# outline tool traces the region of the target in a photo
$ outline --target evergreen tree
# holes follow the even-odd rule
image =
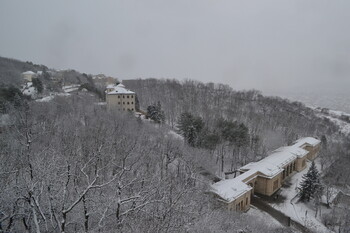
[[[140,111],[140,105],[139,100],[137,95],[135,95],[135,109],[137,112]]]
[[[301,183],[300,182],[299,193],[298,195],[301,201],[310,201],[311,198],[313,198],[322,191],[322,186],[320,182],[320,176],[318,171],[315,165],[314,161],[313,161],[308,171],[304,176],[303,174],[303,179]]]
[[[163,110],[162,110],[160,102],[158,100],[158,103],[156,104],[151,105],[147,107],[147,117],[151,119],[157,123],[164,123],[165,119],[165,115]]]
[[[19,106],[21,102],[22,99],[28,98],[30,97],[23,96],[22,92],[17,87],[11,86],[9,87],[0,87],[0,113],[4,113],[6,110],[6,103],[12,103],[16,106]]]
[[[200,147],[205,148],[210,150],[214,150],[216,147],[220,142],[220,135],[216,132],[210,132],[210,130],[208,129],[204,129],[201,134],[199,139],[200,143]]]
[[[33,86],[37,89],[38,93],[42,93],[43,89],[43,85],[40,79],[38,78],[33,78],[32,81]]]
[[[191,114],[187,112],[180,114],[180,116],[177,125],[178,128],[180,133],[191,146],[195,146],[198,145],[198,139],[200,135],[200,133],[203,129],[204,127],[204,123],[201,117],[196,117]]]
[[[235,121],[233,122],[222,119],[218,121],[217,126],[219,129],[221,133],[222,138],[227,141],[238,147],[242,147],[248,145],[249,141],[249,131],[248,129],[243,123],[239,124],[239,123]]]

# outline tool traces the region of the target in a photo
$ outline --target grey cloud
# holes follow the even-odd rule
[[[87,1],[83,0],[71,1],[66,0],[53,2],[44,0],[26,1],[2,1],[0,11],[0,55],[41,63],[57,68],[71,68],[90,73],[104,73],[122,78],[159,77],[184,79],[189,78],[204,81],[224,82],[238,89],[260,89],[264,91],[300,89],[306,90],[312,86],[315,90],[325,88],[348,90],[345,86],[350,85],[350,32],[348,28],[350,20],[350,1],[300,0],[291,1],[265,0],[240,1],[224,0],[217,1],[207,0],[179,0],[175,1],[151,0]]]

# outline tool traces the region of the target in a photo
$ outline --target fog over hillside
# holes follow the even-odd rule
[[[350,13],[350,0],[218,0],[103,0],[62,0],[58,1],[36,0],[2,0],[0,7],[0,233],[19,232],[47,232],[68,233],[73,232],[176,233],[180,232],[207,233],[306,233],[350,233]]]
[[[276,91],[264,92],[265,95],[281,96],[282,97],[287,98],[294,101],[300,101],[311,107],[316,107],[327,108],[348,113],[350,113],[350,92],[346,91],[338,91],[334,90],[332,91],[321,91],[320,92],[316,91],[293,91],[287,92]]]
[[[281,93],[307,92],[311,89],[320,93],[326,88],[337,91],[346,91],[350,85],[350,33],[348,29],[350,1],[303,0],[287,1],[268,0],[238,1],[224,0],[220,1],[200,0],[189,1],[185,0],[171,1],[154,0],[146,1],[106,1],[102,3],[88,0],[48,2],[44,0],[24,1],[2,1],[0,11],[0,26],[2,30],[0,41],[0,52],[2,56],[31,61],[60,69],[71,68],[94,74],[103,73],[124,79],[139,78],[162,78],[191,79],[207,82],[227,83],[235,89],[257,89],[267,92],[277,91]]]

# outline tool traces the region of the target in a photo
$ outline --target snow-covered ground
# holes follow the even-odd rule
[[[284,202],[280,203],[269,203],[270,205],[279,210],[293,219],[293,220],[298,222],[315,232],[324,233],[333,232],[328,229],[322,224],[320,214],[315,218],[315,210],[313,206],[313,200],[308,203],[298,202],[298,198],[296,197],[298,192],[297,188],[302,179],[302,176],[307,172],[309,168],[311,163],[309,161],[307,164],[307,168],[300,172],[295,174],[291,177],[289,182],[291,183],[290,187],[282,187],[280,195],[285,198]],[[327,213],[331,210],[325,207],[321,206],[321,210],[321,214]],[[318,164],[316,158],[316,165],[320,172],[320,165]]]
[[[272,91],[264,91],[264,94],[269,95],[280,96],[284,98],[287,98],[293,101],[300,101],[308,106],[312,105],[313,106],[318,106],[324,108],[335,109],[341,111],[350,113],[350,92],[347,90],[326,91],[326,90],[321,91],[319,90],[312,90],[311,91],[309,87],[306,91],[299,90],[281,91],[276,90]]]
[[[337,117],[346,116],[350,117],[350,114],[340,111],[333,110],[329,110],[330,115],[339,116]]]
[[[279,228],[284,227],[282,224],[265,212],[262,211],[253,206],[251,206],[251,207],[247,213],[247,215],[251,216],[254,218],[261,220],[267,224],[269,226],[273,228]]]
[[[328,119],[336,125],[337,125],[342,133],[347,136],[350,136],[350,121],[348,121],[344,120],[344,118],[348,118],[350,120],[350,114],[344,112],[332,110],[321,111],[323,110],[319,108],[313,108],[315,111],[317,116],[324,118],[322,117],[324,117]]]
[[[79,89],[80,85],[78,84],[72,84],[74,85],[63,86],[62,88],[64,92],[69,93],[75,91],[77,91]]]
[[[26,95],[30,95],[31,96],[36,95],[36,91],[34,87],[32,85],[31,87],[27,87],[27,88],[23,90],[23,94]]]
[[[174,138],[175,139],[184,140],[183,136],[179,134],[168,125],[167,126],[168,130],[167,135]],[[134,112],[135,117],[140,119],[145,122],[152,123],[154,122],[149,118],[147,119],[145,115],[139,112]]]
[[[50,93],[50,95],[42,98],[41,99],[37,99],[36,102],[48,102],[55,98],[55,96],[70,96],[70,94],[68,93]]]
[[[22,85],[22,93],[25,95],[30,96],[34,98],[36,97],[37,93],[36,89],[35,88],[32,83],[33,82],[27,82],[26,84]]]
[[[96,105],[99,105],[104,106],[108,104],[105,102],[100,102],[96,103]]]
[[[178,139],[183,140],[184,139],[182,135],[179,134],[173,130],[169,130],[168,135],[170,135],[175,138]]]

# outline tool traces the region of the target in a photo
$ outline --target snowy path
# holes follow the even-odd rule
[[[307,172],[309,167],[311,163],[308,161],[307,168],[300,172],[295,174],[291,177],[289,181],[292,184],[288,187],[282,187],[280,195],[284,197],[285,199],[283,203],[269,203],[272,207],[280,211],[286,215],[291,217],[295,221],[305,226],[309,229],[315,232],[324,233],[332,232],[324,226],[321,222],[321,218],[319,215],[315,218],[315,211],[313,207],[313,202],[311,201],[308,203],[298,202],[297,193],[297,189],[298,185],[302,179],[302,176]],[[322,208],[321,213],[326,211],[326,209],[321,207]],[[318,166],[317,161],[316,162],[316,166]]]
[[[247,215],[257,218],[262,220],[271,227],[277,227],[275,228],[285,227],[281,223],[267,213],[256,208],[257,207],[252,206],[247,213]]]

